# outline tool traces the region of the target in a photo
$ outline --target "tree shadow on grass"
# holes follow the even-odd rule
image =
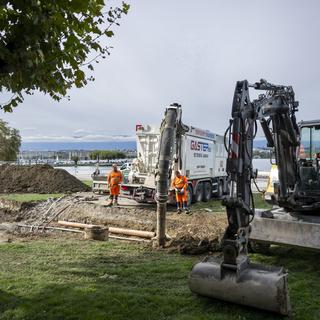
[[[265,255],[260,254],[256,255],[257,259],[263,263],[267,263],[272,264],[283,266],[290,271],[297,272],[306,272],[306,270],[312,273],[317,273],[320,277],[320,270],[319,265],[320,257],[320,253],[319,251],[287,246],[272,246],[269,253]]]
[[[278,319],[277,315],[241,306],[231,304],[220,301],[197,296],[191,293],[187,285],[187,279],[191,266],[196,258],[188,258],[187,264],[183,263],[180,256],[174,256],[170,255],[170,259],[159,259],[155,256],[149,260],[150,254],[146,252],[127,258],[126,253],[109,256],[97,255],[81,261],[68,263],[63,270],[54,270],[58,279],[66,279],[66,284],[49,284],[32,296],[28,296],[16,309],[17,314],[22,318],[39,319],[187,319]],[[68,279],[78,279],[78,281],[68,281]]]
[[[20,298],[14,295],[2,290],[0,290],[0,316],[5,310],[9,309],[13,309],[21,303],[21,302]]]
[[[17,298],[15,298],[17,302],[7,304],[3,310],[0,319],[32,319],[36,320],[41,319],[51,320],[60,319],[110,319],[114,320],[121,319],[232,319],[278,319],[276,315],[263,312],[244,307],[229,304],[197,296],[190,293],[176,297],[167,292],[167,294],[161,293],[155,294],[142,290],[136,290],[131,287],[116,286],[94,287],[86,288],[79,286],[79,283],[69,283],[68,285],[56,284],[48,285],[36,294]]]

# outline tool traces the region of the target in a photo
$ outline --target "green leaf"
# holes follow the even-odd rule
[[[122,4],[122,10],[124,14],[127,14],[130,8],[130,5],[124,2]]]
[[[114,35],[113,31],[109,30],[108,29],[105,33],[107,37],[112,37]]]
[[[73,86],[81,87],[87,84],[84,72],[80,69],[87,64],[89,70],[94,71],[92,64],[87,61],[92,59],[93,50],[102,54],[95,61],[102,59],[106,52],[109,56],[110,46],[104,42],[114,36],[114,28],[123,14],[127,14],[130,6],[124,2],[120,7],[110,8],[105,8],[104,0],[68,0],[50,1],[32,0],[28,1],[16,0],[5,0],[5,7],[0,7],[0,28],[2,37],[5,41],[0,42],[0,88],[21,97],[1,107],[7,112],[11,112],[13,108],[23,101],[23,94],[33,94],[36,90],[48,94],[53,99],[58,100],[67,95],[69,89]]]

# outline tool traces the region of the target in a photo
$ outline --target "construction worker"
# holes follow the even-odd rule
[[[112,169],[108,176],[108,182],[110,193],[110,201],[108,205],[108,206],[117,205],[118,205],[118,196],[120,192],[120,185],[123,180],[123,176],[120,170],[119,171],[116,164],[113,164]]]
[[[100,174],[99,163],[98,165],[97,163],[96,168],[92,175],[95,176],[101,175]]]
[[[184,209],[188,215],[190,212],[187,203],[188,200],[187,195],[188,182],[186,177],[182,175],[181,175],[180,171],[176,171],[175,173],[175,177],[172,182],[172,187],[175,189],[177,206],[177,213],[180,214]]]

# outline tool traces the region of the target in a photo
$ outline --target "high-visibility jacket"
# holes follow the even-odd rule
[[[172,183],[172,187],[175,188],[182,189],[182,188],[186,189],[188,186],[188,181],[186,177],[182,175],[179,177],[176,176],[173,180]]]
[[[179,190],[176,192],[176,201],[179,202],[186,202],[187,200],[187,195],[188,181],[186,177],[182,175],[179,177],[175,177],[172,182],[172,187]],[[184,189],[183,193],[179,192],[180,189]]]
[[[120,185],[123,180],[123,176],[121,172],[122,171],[115,171],[113,170],[109,173],[108,178],[108,182],[111,196],[112,195],[118,195],[120,192]]]

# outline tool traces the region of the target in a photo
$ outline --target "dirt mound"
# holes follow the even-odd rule
[[[220,249],[218,236],[212,240],[209,240],[207,237],[201,240],[197,237],[191,236],[186,234],[179,237],[173,239],[166,245],[169,252],[178,252],[182,254],[189,255],[196,255],[211,252],[215,252]]]
[[[91,188],[84,184],[66,171],[62,169],[55,169],[49,165],[34,165],[28,166],[6,165],[0,165],[0,193],[62,193],[71,192],[90,191]]]

